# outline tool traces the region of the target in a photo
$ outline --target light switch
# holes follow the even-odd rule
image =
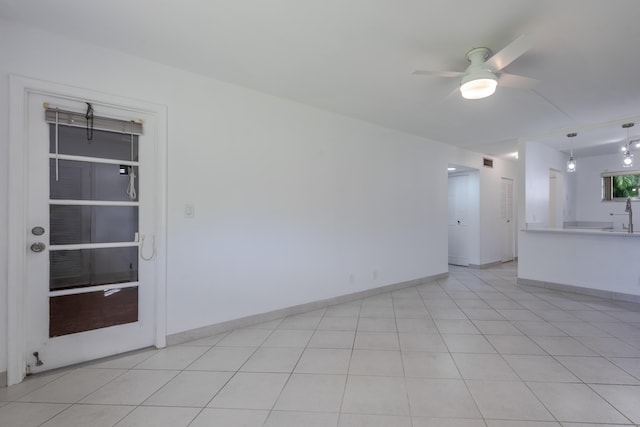
[[[194,216],[194,204],[192,203],[186,203],[184,206],[184,217],[189,218],[193,218]]]

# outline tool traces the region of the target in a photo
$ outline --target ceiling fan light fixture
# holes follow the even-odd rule
[[[481,99],[490,96],[495,92],[497,84],[497,77],[491,72],[487,70],[465,76],[461,82],[460,91],[463,98],[468,99]]]

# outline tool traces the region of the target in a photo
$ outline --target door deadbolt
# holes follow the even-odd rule
[[[35,242],[37,243],[33,243],[30,248],[31,248],[32,251],[37,253],[40,252],[44,251],[46,246],[45,245],[44,243],[40,242]]]
[[[45,233],[45,229],[43,227],[39,226],[34,226],[31,231],[33,235],[38,236],[40,236],[44,234]]]

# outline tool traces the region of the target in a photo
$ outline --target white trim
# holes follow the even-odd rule
[[[26,201],[27,163],[25,125],[25,83],[10,75],[9,114],[9,155],[8,210],[8,253],[7,274],[8,278],[7,291],[7,385],[19,384],[23,379],[25,370],[24,349],[24,331],[25,327],[24,316],[25,309],[24,304],[25,297],[23,292],[26,275],[26,236],[24,231],[26,227]]]
[[[127,282],[125,283],[112,284],[106,285],[96,286],[92,286],[80,288],[75,288],[49,292],[49,296],[51,297],[80,294],[93,292],[104,291],[115,289],[121,289],[139,286],[139,282]]]
[[[157,141],[156,154],[156,170],[158,175],[156,179],[156,204],[157,234],[154,244],[157,259],[156,268],[156,327],[156,348],[164,348],[167,344],[167,269],[168,201],[168,111],[166,106],[157,106],[155,113],[155,131]]]
[[[111,248],[128,247],[139,246],[141,242],[112,242],[108,243],[98,243],[76,244],[54,245],[50,245],[49,248],[50,251],[81,250],[86,249],[98,249]]]
[[[139,162],[135,161],[131,161],[112,159],[101,158],[81,156],[50,153],[49,156],[50,159],[54,159],[86,162],[108,164],[112,164],[132,166],[139,166]]]
[[[155,263],[155,284],[156,288],[155,317],[156,328],[155,345],[160,348],[166,346],[166,279],[167,265],[166,258],[167,206],[167,110],[166,106],[80,88],[14,75],[9,75],[9,201],[7,317],[7,385],[17,384],[23,380],[25,372],[24,347],[25,315],[26,310],[25,303],[26,255],[27,251],[26,238],[26,187],[27,180],[26,125],[25,120],[27,116],[25,100],[28,93],[36,93],[65,98],[82,102],[89,100],[96,105],[101,105],[135,113],[146,113],[155,116],[156,134],[156,187],[157,196],[154,208],[157,213],[155,236],[157,251]]]
[[[617,176],[634,175],[638,175],[640,174],[640,170],[636,169],[628,169],[630,170],[612,171],[602,172],[600,177]]]

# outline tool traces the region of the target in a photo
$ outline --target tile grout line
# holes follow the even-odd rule
[[[485,425],[487,424],[485,417],[480,408],[478,403],[472,393],[468,385],[466,380],[462,374],[459,367],[454,358],[448,345],[442,336],[442,335],[436,323],[436,328],[438,329],[438,333],[447,350],[447,353],[452,361],[458,372],[459,376],[462,381],[469,396],[472,400],[477,411]],[[459,305],[454,301],[454,304],[460,309]],[[421,294],[421,298],[424,305],[424,300]]]

